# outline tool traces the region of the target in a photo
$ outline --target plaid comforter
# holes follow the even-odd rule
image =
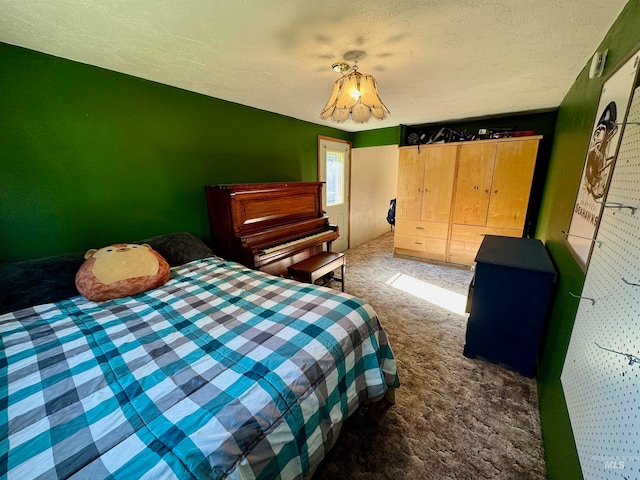
[[[132,297],[97,303],[78,297],[0,316],[0,442],[0,477],[9,479],[44,478],[221,478],[250,479],[301,478],[315,468],[335,439],[341,423],[365,400],[381,397],[389,386],[399,386],[395,362],[385,334],[370,306],[347,294],[270,276],[218,258],[210,258],[174,268],[171,279],[164,287]]]

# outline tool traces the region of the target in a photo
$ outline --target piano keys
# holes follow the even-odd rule
[[[260,254],[265,255],[274,253],[283,249],[288,248],[294,247],[301,244],[305,242],[313,241],[319,238],[324,238],[326,232],[322,231],[322,232],[300,238],[287,242],[264,248],[259,251]]]
[[[331,243],[339,236],[338,227],[329,223],[322,210],[322,182],[288,182],[282,183],[231,184],[205,186],[211,237],[214,251],[223,258],[239,262],[250,268],[278,275],[286,275],[287,267],[325,249],[331,251]]]

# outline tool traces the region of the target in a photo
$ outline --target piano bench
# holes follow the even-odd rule
[[[318,279],[330,275],[332,279],[340,282],[342,287],[342,292],[344,292],[345,260],[344,253],[340,253],[323,251],[309,257],[288,267],[288,274],[290,278],[307,283],[314,283]],[[341,278],[333,277],[333,271],[338,268],[341,268]]]

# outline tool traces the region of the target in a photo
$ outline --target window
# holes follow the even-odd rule
[[[327,206],[342,204],[344,201],[344,180],[345,158],[345,153],[336,151],[327,151],[326,158],[326,180]]]

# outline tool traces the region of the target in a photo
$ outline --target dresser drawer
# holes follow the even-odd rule
[[[494,228],[490,228],[482,226],[476,226],[453,224],[452,226],[451,239],[458,241],[475,243],[479,246],[482,242],[485,235],[491,235],[513,237],[522,237],[522,231],[516,229]]]
[[[396,232],[394,239],[394,245],[398,253],[408,254],[409,255],[414,254],[421,257],[444,261],[445,258],[446,248],[446,239],[440,239],[436,238],[424,237],[413,235],[400,234]]]
[[[448,223],[405,220],[397,220],[396,222],[395,229],[396,233],[410,235],[425,236],[434,238],[447,239],[448,231],[449,226]]]
[[[450,242],[449,253],[449,262],[467,265],[474,265],[475,259],[481,243],[467,242],[453,240]]]
[[[399,248],[419,251],[426,252],[426,241],[425,237],[414,235],[403,234],[396,231],[394,238],[394,247]]]

